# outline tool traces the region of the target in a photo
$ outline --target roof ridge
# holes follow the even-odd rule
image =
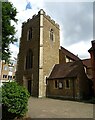
[[[64,50],[73,56],[80,60],[81,60],[78,56],[71,52],[65,48],[61,46],[60,45],[61,50]]]

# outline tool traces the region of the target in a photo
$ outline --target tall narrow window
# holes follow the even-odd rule
[[[54,83],[54,88],[58,88],[58,80],[55,80]]]
[[[8,70],[8,66],[4,66],[4,70],[8,71],[6,70]]]
[[[7,75],[3,75],[3,78],[7,78]]]
[[[27,39],[29,42],[32,38],[32,29],[31,27],[28,31],[27,35]]]
[[[26,60],[26,69],[31,69],[33,64],[33,55],[32,50],[29,49],[28,53],[27,51]]]
[[[54,39],[54,34],[53,36],[54,32],[53,34],[53,29],[51,29],[50,32],[50,40],[53,41]]]
[[[66,80],[66,88],[70,88],[70,80]]]
[[[8,78],[8,80],[12,80],[12,76],[9,75]]]

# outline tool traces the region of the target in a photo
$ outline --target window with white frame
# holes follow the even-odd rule
[[[62,89],[63,87],[63,82],[59,82],[59,89]]]

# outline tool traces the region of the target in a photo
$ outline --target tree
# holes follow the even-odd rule
[[[3,103],[2,108],[2,114],[3,120],[8,120],[6,119],[10,120],[15,118],[16,116],[16,118],[23,117],[27,111],[28,100],[30,95],[29,94],[27,90],[27,89],[22,86],[19,85],[15,82],[10,82],[8,83],[4,83],[4,85],[2,87],[2,105]]]
[[[17,13],[17,11],[15,7],[14,7],[12,3],[8,2],[2,2],[2,60],[9,61],[9,59],[11,54],[9,48],[10,43],[14,44],[12,43],[17,42],[17,40],[14,35],[15,35],[16,31],[14,25],[11,25],[11,21],[15,21],[13,22],[17,23],[17,19],[15,18]]]

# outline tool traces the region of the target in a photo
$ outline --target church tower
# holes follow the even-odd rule
[[[59,55],[60,37],[60,32],[59,25],[53,20],[52,20],[50,16],[46,15],[46,13],[41,9],[38,13],[38,14],[33,16],[32,19],[28,19],[26,23],[25,21],[22,25],[22,33],[20,41],[20,45],[18,57],[18,64],[17,68],[16,79],[18,83],[25,86],[28,90],[32,96],[41,97],[45,97],[46,95],[46,77],[48,77],[52,70],[54,65],[59,63]]]

